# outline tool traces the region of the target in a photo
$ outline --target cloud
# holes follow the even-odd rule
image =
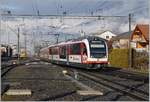
[[[134,29],[135,25],[138,24],[146,24],[149,22],[148,15],[147,6],[148,8],[148,0],[91,0],[60,0],[47,0],[38,0],[37,4],[34,2],[37,0],[0,0],[0,4],[1,8],[6,9],[12,10],[13,15],[14,14],[35,14],[37,13],[36,8],[40,10],[40,14],[62,14],[63,11],[66,11],[68,15],[91,15],[91,12],[94,12],[94,15],[106,15],[104,16],[111,15],[113,16],[118,15],[123,15],[128,16],[125,18],[121,18],[119,19],[113,18],[101,20],[81,19],[67,19],[59,18],[53,19],[43,18],[39,19],[35,18],[25,18],[24,20],[21,18],[8,19],[7,22],[8,25],[17,32],[17,25],[19,25],[25,22],[25,26],[20,27],[21,31],[26,33],[30,35],[28,36],[29,40],[31,40],[36,39],[39,43],[41,39],[44,40],[55,40],[54,36],[51,36],[47,34],[50,33],[71,33],[69,34],[77,33],[79,34],[82,30],[88,34],[96,32],[100,32],[106,30],[110,30],[117,34],[119,34],[125,32],[129,30],[128,17],[129,12],[130,13],[134,13],[134,16],[132,24],[132,29]],[[6,28],[5,25],[5,21],[2,21],[3,36],[3,40],[6,41],[5,39],[7,38],[7,33],[5,36],[5,32]],[[15,34],[8,28],[10,33],[12,34],[12,41],[14,38],[14,43],[16,39],[16,38]],[[21,41],[23,41],[23,34],[21,37]],[[31,35],[35,32],[35,36]]]
[[[119,28],[119,31],[123,33],[124,32],[128,32],[129,30],[129,23],[125,23],[127,24],[121,24]],[[135,29],[134,28],[134,26],[131,26],[131,30]]]
[[[140,18],[135,22],[138,24],[149,24],[149,22],[150,20],[146,18]]]
[[[149,24],[149,19],[145,18],[139,18],[133,22],[131,22],[131,30],[135,30],[134,29],[137,24]],[[129,31],[129,23],[123,23],[125,24],[121,24],[119,28],[120,33],[121,32],[125,32]]]

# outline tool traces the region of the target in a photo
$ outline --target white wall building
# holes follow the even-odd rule
[[[116,35],[109,31],[105,31],[105,32],[100,33],[96,33],[93,35],[100,37],[104,39],[109,40],[113,37],[117,36]]]

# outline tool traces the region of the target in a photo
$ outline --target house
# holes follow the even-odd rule
[[[147,24],[138,24],[135,28],[131,36],[131,47],[136,49],[137,50],[147,50],[148,52],[149,46],[149,25]]]
[[[109,40],[117,35],[114,34],[110,31],[105,31],[100,33],[95,33],[92,35],[100,37],[104,39]]]
[[[131,33],[133,32],[129,33],[130,32],[126,32],[122,33],[118,35],[110,40],[112,43],[112,47],[115,48],[128,48],[129,46],[129,40],[130,34],[133,34]]]

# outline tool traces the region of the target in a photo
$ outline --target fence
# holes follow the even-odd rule
[[[128,63],[129,53],[129,49],[111,49],[109,52],[109,61],[111,66],[116,67],[124,68],[128,68]],[[139,52],[133,49],[132,50],[132,67],[133,69],[142,70],[148,70],[149,64],[149,57],[148,52],[145,51]]]
[[[115,67],[128,68],[128,49],[111,49],[113,50],[109,51],[109,61],[111,66]]]
[[[149,64],[149,57],[148,52],[145,51],[139,52],[133,49],[132,52],[132,67],[136,69],[144,70],[148,70]]]

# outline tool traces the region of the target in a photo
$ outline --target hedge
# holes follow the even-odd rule
[[[128,49],[112,49],[109,53],[109,61],[111,66],[115,67],[128,68]]]
[[[148,69],[149,61],[149,57],[148,53],[143,51],[144,52],[136,52],[135,50],[131,51],[133,52],[132,56],[133,54],[133,67],[136,69],[142,69],[142,70],[146,69],[147,70]]]

